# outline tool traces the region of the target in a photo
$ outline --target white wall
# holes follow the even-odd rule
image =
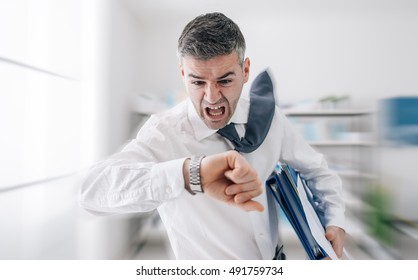
[[[0,1],[0,127],[1,131],[0,154],[0,167],[1,171],[0,182],[0,259],[75,258],[77,249],[76,196],[77,186],[75,173],[80,170],[81,126],[81,87],[80,74],[81,56],[80,37],[81,21],[81,1],[43,1],[21,0],[19,1]]]
[[[356,106],[373,107],[375,100],[382,97],[403,94],[418,94],[418,81],[415,77],[418,72],[418,37],[413,35],[418,33],[418,5],[413,1],[290,1],[232,1],[221,5],[215,1],[194,2],[183,0],[176,7],[156,8],[160,1],[153,2],[147,1],[141,7],[143,12],[136,10],[140,20],[146,24],[147,30],[142,34],[144,51],[141,61],[143,62],[141,91],[154,92],[163,96],[167,91],[179,91],[183,90],[175,55],[177,40],[184,25],[194,17],[202,13],[213,11],[223,12],[239,24],[246,38],[248,47],[248,55],[252,60],[252,78],[265,67],[270,67],[276,79],[278,97],[285,102],[319,98],[331,94],[350,94]]]
[[[0,171],[0,249],[0,259],[111,259],[123,257],[129,248],[132,236],[131,217],[95,217],[80,209],[77,202],[79,189],[84,168],[115,151],[127,138],[130,132],[129,95],[133,91],[136,64],[128,63],[139,49],[136,20],[116,1],[88,1],[20,0],[16,1],[0,1]]]
[[[250,21],[244,21],[243,32],[246,32],[249,45],[248,55],[253,57],[254,73],[266,66],[270,66],[277,80],[279,98],[283,100],[301,100],[313,98],[318,98],[331,94],[347,94],[351,95],[356,104],[367,107],[372,106],[375,100],[382,97],[403,94],[418,93],[418,81],[415,77],[418,72],[418,55],[415,51],[418,47],[418,37],[411,34],[418,34],[418,18],[405,9],[405,14],[396,14],[390,11],[363,13],[359,11],[345,11],[339,10],[331,13],[318,11],[300,14],[288,15],[274,19],[270,18]]]
[[[87,166],[105,158],[120,149],[131,136],[132,121],[130,109],[130,105],[132,94],[137,92],[136,88],[140,81],[137,74],[142,65],[136,63],[138,54],[142,52],[142,41],[140,35],[141,25],[131,13],[120,1],[104,0],[97,0],[83,3],[83,77],[84,115],[89,117],[85,119],[83,124],[84,138],[82,154],[84,166]],[[101,217],[88,214],[79,209],[81,217],[78,221],[79,248],[77,258],[86,259],[106,259],[125,258],[130,250],[132,239],[138,226],[131,225],[141,223],[141,216],[121,216]]]
[[[85,133],[91,136],[85,140],[88,144],[83,154],[90,154],[89,159],[84,160],[87,164],[104,158],[118,149],[130,135],[130,112],[129,104],[132,93],[137,91],[135,87],[142,82],[137,73],[143,66],[137,59],[138,55],[142,53],[142,43],[140,39],[141,26],[127,9],[118,1],[109,1],[92,1],[84,3],[83,26],[83,66],[82,70],[83,84],[83,93],[87,106],[84,106],[84,115],[94,114],[94,118],[85,127]]]
[[[62,2],[61,7],[53,1],[37,1],[4,1],[0,3],[0,71],[1,75],[0,92],[0,124],[2,131],[0,146],[0,168],[6,171],[0,180],[0,187],[19,184],[66,174],[76,171],[79,165],[81,88],[80,79],[80,32],[76,32],[81,28],[80,13],[75,12],[80,9],[80,2]]]
[[[108,57],[108,80],[102,82],[107,83],[107,89],[109,96],[109,113],[107,117],[107,124],[110,128],[109,135],[109,151],[113,152],[119,148],[131,135],[131,115],[129,110],[131,103],[133,94],[137,93],[141,84],[147,81],[148,76],[140,76],[141,70],[148,67],[140,58],[143,51],[144,39],[141,32],[144,28],[139,20],[135,18],[131,11],[126,8],[120,1],[110,1],[109,12],[109,19],[106,23],[108,27],[108,35],[109,41],[103,43],[108,45],[109,56]]]

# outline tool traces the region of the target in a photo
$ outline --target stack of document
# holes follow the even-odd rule
[[[267,187],[278,203],[285,214],[296,233],[304,248],[309,258],[313,260],[330,259],[338,259],[330,243],[325,237],[325,230],[313,206],[313,201],[310,192],[305,183],[294,169],[287,165],[283,164],[277,164],[275,170],[266,182]]]

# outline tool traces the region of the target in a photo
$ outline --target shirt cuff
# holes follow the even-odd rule
[[[345,224],[345,215],[343,210],[339,209],[333,209],[333,211],[328,211],[328,213],[333,213],[331,217],[331,215],[327,215],[326,218],[326,227],[329,226],[336,226],[341,228],[345,230],[346,225]]]
[[[151,168],[151,183],[153,195],[154,198],[158,198],[159,201],[163,202],[168,200],[179,196],[185,189],[185,184],[183,174],[183,164],[186,158],[177,159],[169,161],[156,164]]]

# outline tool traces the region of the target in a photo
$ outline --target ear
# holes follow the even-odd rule
[[[248,57],[244,60],[243,64],[244,78],[244,83],[245,83],[249,80],[250,70],[250,60]]]
[[[179,64],[182,78],[184,79],[184,69],[181,63]]]

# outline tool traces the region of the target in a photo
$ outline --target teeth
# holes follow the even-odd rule
[[[219,116],[223,114],[224,114],[225,110],[224,106],[208,106],[207,109],[207,113],[212,116]]]

